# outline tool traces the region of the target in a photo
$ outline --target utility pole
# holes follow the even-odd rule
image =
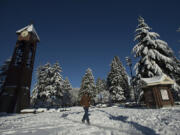
[[[135,90],[133,80],[132,67],[132,62],[130,57],[129,59],[128,55],[126,58],[125,56],[127,66],[129,66],[130,70],[131,77],[130,82],[131,85],[133,89],[131,92],[131,97],[133,101],[135,99],[136,102]],[[133,92],[133,93],[132,94],[132,92]],[[133,95],[133,96],[132,97],[132,95]]]

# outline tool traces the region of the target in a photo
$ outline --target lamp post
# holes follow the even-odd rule
[[[125,57],[127,65],[130,67],[131,79],[133,77],[132,74],[132,63],[130,58],[129,57]]]
[[[131,99],[134,100],[134,98],[136,102],[135,93],[135,91],[133,81],[132,83],[133,79],[132,68],[132,62],[130,57],[129,59],[128,55],[126,58],[125,56],[127,66],[129,66],[131,75],[130,83],[131,83],[133,90],[130,92],[132,92],[131,95],[132,93],[131,97],[132,95]]]

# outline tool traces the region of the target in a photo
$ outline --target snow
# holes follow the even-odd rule
[[[168,77],[164,74],[161,74],[163,75],[153,77],[151,78],[141,78],[142,81],[146,83],[146,85],[150,86],[150,85],[165,84],[174,84],[174,81]]]
[[[24,109],[19,112],[23,113],[35,113],[36,110],[34,109]]]
[[[34,114],[8,114],[0,116],[0,134],[3,135],[47,135],[73,135],[110,135],[158,135],[156,134],[165,135],[180,135],[179,130],[180,132],[180,119],[179,115],[180,111],[180,106],[176,106],[171,108],[155,109],[129,109],[121,107],[96,108],[90,108],[90,119],[91,125],[82,124],[81,120],[83,116],[84,112],[82,107],[71,107],[70,111],[62,112],[55,111],[51,113],[47,111],[42,113]]]
[[[48,110],[45,108],[38,108],[38,110],[37,108],[35,112],[37,113],[46,112]]]
[[[27,32],[33,32],[31,33],[35,34],[36,38],[37,36],[38,41],[40,41],[40,39],[35,29],[33,24],[31,24],[15,32],[18,34],[25,30],[29,31]]]

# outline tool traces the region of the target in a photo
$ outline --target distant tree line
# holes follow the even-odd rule
[[[75,91],[72,87],[67,77],[65,80],[64,80],[61,74],[62,70],[59,64],[60,63],[54,63],[56,64],[52,65],[49,63],[45,64],[44,66],[40,66],[37,71],[37,82],[32,92],[31,101],[31,105],[35,107],[64,107],[69,106],[78,105],[82,95],[86,92],[88,92],[91,97],[92,105],[98,104],[99,103],[120,102],[124,102],[130,99],[130,87],[128,83],[128,77],[126,72],[125,69],[117,56],[115,56],[111,64],[111,69],[108,75],[107,80],[98,78],[95,83],[94,77],[91,69],[89,67],[86,71],[85,74],[82,78],[82,80],[81,85],[79,89]]]

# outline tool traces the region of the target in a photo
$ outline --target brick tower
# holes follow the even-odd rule
[[[39,37],[36,32],[34,27],[33,24],[31,24],[15,32],[18,36],[18,37],[14,51],[8,68],[7,73],[4,84],[3,83],[2,89],[0,95],[0,112],[6,112],[11,113],[16,112],[14,113],[19,113],[21,109],[23,109],[29,107],[30,103],[30,88],[31,84],[33,67],[34,63],[36,49],[37,43],[38,42],[40,41]]]

